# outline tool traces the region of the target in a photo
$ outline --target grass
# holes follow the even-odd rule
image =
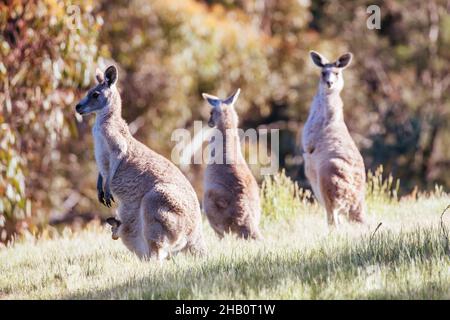
[[[324,211],[316,204],[305,201],[301,191],[291,199],[283,190],[276,190],[277,184],[265,183],[272,189],[264,191],[267,197],[263,200],[266,210],[276,210],[286,215],[274,215],[267,212],[262,221],[262,230],[266,240],[259,242],[248,242],[229,237],[219,241],[205,221],[204,229],[209,251],[208,257],[199,259],[186,255],[177,255],[163,264],[141,261],[127,251],[120,241],[113,241],[107,228],[94,224],[84,230],[75,232],[68,230],[55,238],[23,239],[11,247],[0,250],[0,299],[235,299],[450,299],[450,250],[446,236],[440,225],[440,215],[450,202],[450,197],[442,192],[402,201],[387,197],[368,197],[368,226],[346,224],[338,229],[329,230],[326,224]],[[289,181],[281,179],[277,182],[280,189],[290,189]],[[449,226],[450,215],[443,217]],[[292,207],[298,209],[296,214],[292,214]],[[373,233],[380,221],[381,227]]]

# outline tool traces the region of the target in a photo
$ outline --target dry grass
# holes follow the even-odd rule
[[[121,242],[111,240],[109,230],[99,226],[93,226],[82,232],[72,233],[68,231],[54,239],[24,240],[11,247],[0,251],[0,297],[4,299],[22,298],[43,299],[82,299],[86,298],[117,299],[293,299],[391,298],[450,299],[450,267],[449,250],[440,226],[440,214],[450,202],[450,196],[441,195],[421,198],[417,201],[403,201],[369,202],[369,226],[345,225],[338,230],[328,230],[325,221],[324,211],[316,205],[303,203],[298,215],[278,218],[266,217],[263,221],[264,242],[247,242],[228,237],[221,241],[216,238],[206,222],[204,226],[210,254],[207,258],[195,259],[189,256],[179,255],[166,262],[161,267],[158,263],[140,261],[125,249]],[[382,225],[371,239],[372,234],[380,221]],[[450,225],[450,214],[445,219]]]

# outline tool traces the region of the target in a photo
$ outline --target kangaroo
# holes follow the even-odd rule
[[[120,221],[113,233],[113,237],[119,237],[127,248],[142,258],[156,258],[161,261],[171,253],[187,250],[195,254],[205,254],[206,250],[203,238],[200,206],[192,186],[178,168],[168,160],[147,147],[132,136],[126,122],[121,116],[122,102],[116,85],[118,74],[116,66],[109,66],[104,73],[97,70],[96,77],[98,84],[88,91],[87,95],[77,104],[76,111],[82,115],[95,113],[96,117],[92,132],[94,137],[95,157],[99,172],[97,186],[99,202],[110,207],[115,197],[119,203],[118,214]]]
[[[118,240],[120,236],[119,234],[119,230],[122,222],[114,217],[110,217],[106,219],[106,222],[111,226],[112,238],[114,240]]]
[[[318,91],[313,100],[308,118],[303,130],[302,138],[305,166],[305,173],[319,202],[326,208],[328,225],[340,225],[340,215],[344,214],[352,221],[362,223],[364,219],[365,177],[365,169],[362,157],[349,133],[344,121],[343,110],[343,103],[340,97],[340,93],[344,86],[343,71],[350,63],[352,59],[352,53],[343,54],[336,62],[331,63],[319,53],[311,50],[310,55],[314,64],[321,68],[321,77],[319,83]]]
[[[212,107],[211,114],[208,124],[211,128],[218,127],[216,133],[220,133],[221,139],[212,138],[209,147],[214,153],[215,162],[209,161],[205,173],[203,207],[209,222],[221,239],[225,233],[233,233],[244,239],[262,239],[258,226],[261,213],[258,185],[242,155],[238,131],[238,117],[234,105],[240,93],[239,88],[233,95],[223,100],[211,95],[203,93],[203,97]]]

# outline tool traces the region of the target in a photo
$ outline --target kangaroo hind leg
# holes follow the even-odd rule
[[[149,192],[143,199],[141,203],[141,214],[143,225],[143,235],[148,244],[149,250],[149,258],[161,261],[168,257],[175,242],[177,233],[179,230],[175,215],[169,210],[160,194],[153,192]]]
[[[357,205],[350,209],[349,214],[349,220],[353,222],[364,224],[365,224],[365,212],[364,207],[362,203],[357,204]]]

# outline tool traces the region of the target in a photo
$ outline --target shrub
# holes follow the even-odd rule
[[[313,194],[308,190],[299,188],[298,184],[287,177],[284,170],[272,176],[266,176],[264,179],[261,190],[261,197],[262,215],[266,217],[277,219],[282,218],[288,218],[293,217],[299,214],[305,206],[313,201]]]
[[[1,108],[0,123],[0,174],[0,241],[5,242],[10,240],[29,216],[45,219],[49,214],[49,209],[61,203],[55,203],[52,199],[56,172],[69,154],[61,153],[58,147],[69,138],[76,136],[75,119],[73,115],[73,106],[76,99],[76,88],[85,86],[89,83],[97,54],[96,38],[101,21],[92,14],[93,5],[89,2],[67,0],[61,1],[44,0],[36,1],[17,0],[0,3],[0,102]]]
[[[383,166],[379,166],[373,173],[370,169],[367,174],[366,191],[366,197],[367,201],[385,203],[385,202],[398,201],[398,194],[400,183],[398,179],[393,178],[392,174],[390,174],[386,177],[383,176]]]

